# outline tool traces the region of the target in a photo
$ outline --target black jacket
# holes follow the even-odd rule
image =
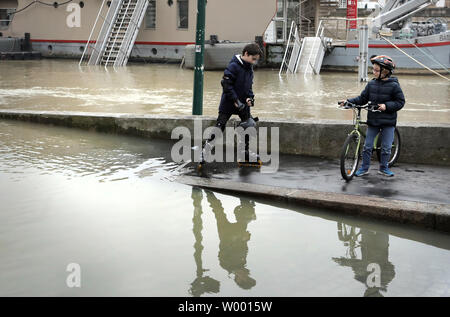
[[[368,125],[380,127],[385,126],[395,126],[397,119],[397,111],[403,108],[405,102],[405,98],[397,78],[391,77],[386,80],[372,79],[366,86],[360,96],[354,98],[348,99],[349,102],[360,105],[363,105],[370,101],[373,103],[386,105],[386,110],[381,112],[373,112],[369,111],[367,120]]]
[[[232,59],[224,72],[224,77],[229,78],[229,84],[224,87],[219,108],[219,112],[232,113],[236,113],[236,108],[233,104],[239,99],[242,103],[246,104],[246,99],[255,97],[252,90],[253,78],[253,68],[251,64],[242,60],[239,55],[235,55]]]

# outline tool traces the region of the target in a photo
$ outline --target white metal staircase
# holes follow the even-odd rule
[[[315,37],[304,37],[301,43],[298,37],[297,26],[293,22],[291,26],[291,30],[285,53],[280,70],[280,75],[284,72],[294,73],[299,72],[306,74],[310,73],[319,74],[322,64],[326,49],[325,44],[326,39],[323,34],[324,28],[321,21]]]
[[[148,0],[112,0],[108,11],[105,17],[101,16],[104,0],[103,2],[82,57],[80,61],[80,66],[86,56],[89,56],[88,65],[120,66],[126,66],[133,47],[148,5]],[[96,42],[92,47],[91,37],[100,16],[104,21]]]
[[[298,72],[306,74],[311,73],[318,74],[322,65],[323,58],[325,53],[325,48],[320,37],[304,37],[301,52],[299,56],[298,67]]]

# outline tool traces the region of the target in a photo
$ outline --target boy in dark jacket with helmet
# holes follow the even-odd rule
[[[355,174],[355,176],[363,176],[368,174],[372,152],[374,140],[377,134],[380,133],[381,141],[381,153],[379,173],[385,176],[391,177],[395,174],[388,168],[388,162],[391,154],[391,150],[397,118],[397,111],[403,108],[405,102],[405,98],[397,78],[391,76],[395,67],[393,60],[387,56],[382,55],[370,57],[373,65],[373,74],[376,77],[369,82],[360,96],[348,100],[348,102],[361,105],[371,102],[377,104],[379,112],[373,112],[369,111],[367,121],[368,127],[363,152],[363,160],[362,165]]]
[[[250,113],[250,109],[254,104],[254,94],[252,90],[253,78],[253,66],[260,58],[262,54],[259,44],[253,43],[245,46],[241,55],[234,56],[225,70],[221,83],[223,90],[219,107],[219,112],[216,124],[223,132],[228,121],[233,114],[239,115],[244,128],[255,124]],[[205,149],[211,150],[213,146],[212,143],[216,135],[213,135],[204,145],[201,156],[200,164],[203,164],[205,160]],[[249,156],[248,139],[246,138],[245,142],[246,158]]]

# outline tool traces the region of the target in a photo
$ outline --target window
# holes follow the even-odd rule
[[[277,12],[276,17],[282,18],[283,16],[284,18],[284,9],[286,4],[286,0],[278,0],[277,3]]]
[[[156,0],[149,0],[149,1],[146,13],[145,26],[148,29],[155,29],[156,27]]]
[[[279,41],[284,41],[284,25],[285,25],[283,21],[275,21],[276,31],[276,40]]]
[[[188,3],[189,4],[188,0],[177,0],[177,27],[180,29],[188,29],[188,23],[189,7]]]
[[[0,29],[8,29],[8,27],[14,15],[15,9],[0,9]]]

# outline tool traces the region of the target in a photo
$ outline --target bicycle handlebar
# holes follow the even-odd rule
[[[378,110],[379,106],[378,104],[373,103],[369,101],[367,104],[363,105],[359,105],[345,101],[343,106],[341,107],[339,101],[338,103],[339,107],[343,109],[366,109],[369,111],[376,112],[380,112],[382,111]]]

